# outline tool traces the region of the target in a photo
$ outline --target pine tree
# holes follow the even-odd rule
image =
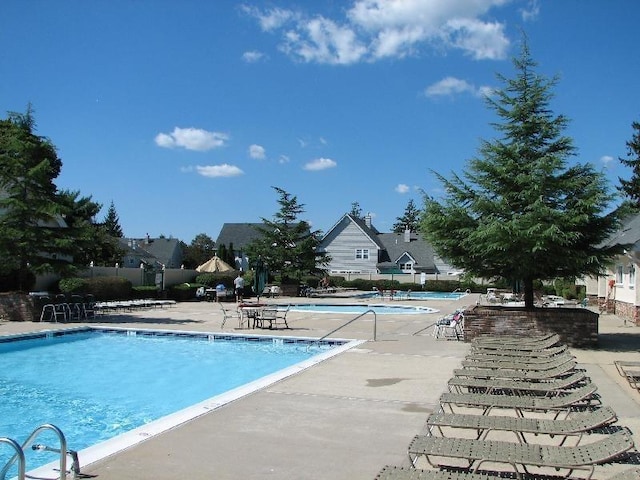
[[[442,201],[427,197],[421,229],[439,255],[470,274],[482,278],[501,278],[522,284],[526,308],[533,308],[533,281],[599,274],[618,251],[617,247],[602,247],[603,242],[618,226],[617,213],[605,214],[613,198],[603,175],[588,164],[567,166],[567,159],[575,153],[571,138],[562,135],[568,121],[563,115],[554,116],[549,106],[556,79],[548,79],[535,73],[536,63],[532,60],[525,40],[519,58],[513,59],[517,74],[513,80],[498,75],[505,87],[495,92],[496,97],[487,99],[488,104],[504,122],[493,125],[502,138],[481,142],[480,157],[471,160],[462,177],[454,174],[450,180],[436,173],[445,188],[446,195]]]
[[[352,202],[351,207],[350,215],[356,218],[363,218],[363,215],[362,210],[358,202]]]
[[[29,287],[27,280],[30,270],[36,273],[54,270],[57,266],[58,248],[57,242],[61,233],[62,210],[59,204],[54,180],[60,173],[62,165],[54,146],[48,139],[35,135],[35,122],[30,104],[25,114],[10,113],[8,119],[0,121],[0,213],[0,256],[4,259],[0,268],[0,273],[16,272],[18,280],[18,289],[22,290]]]
[[[397,221],[393,226],[393,233],[403,233],[407,229],[413,232],[417,232],[419,227],[420,216],[421,212],[417,208],[412,198],[408,203],[405,209],[403,216],[397,217]]]
[[[328,261],[326,253],[316,251],[322,237],[320,231],[311,231],[309,223],[297,219],[304,211],[304,205],[299,203],[296,196],[291,195],[281,188],[273,187],[280,197],[278,201],[280,208],[274,215],[273,220],[262,219],[263,225],[257,228],[261,234],[260,238],[247,246],[247,255],[254,261],[260,258],[272,273],[279,272],[284,283],[290,278],[300,279],[302,275],[318,272]]]
[[[624,165],[632,169],[632,175],[629,180],[625,180],[619,177],[620,186],[618,188],[632,204],[636,209],[640,209],[640,122],[633,122],[632,127],[635,131],[632,136],[631,140],[626,143],[628,151],[628,158],[619,158],[619,161]]]
[[[113,201],[112,200],[104,220],[104,225],[109,235],[117,238],[121,238],[124,236],[122,228],[119,222],[119,218]]]

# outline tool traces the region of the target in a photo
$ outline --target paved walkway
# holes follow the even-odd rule
[[[463,305],[475,303],[475,295],[458,301],[410,301],[411,305],[425,305],[440,309],[440,313],[427,315],[377,315],[377,340],[373,341],[373,318],[369,315],[340,330],[335,337],[369,340],[358,347],[236,401],[118,454],[82,468],[82,472],[101,480],[140,479],[168,480],[183,479],[373,479],[384,464],[407,465],[407,446],[414,435],[424,433],[427,415],[438,408],[438,398],[446,389],[446,383],[469,350],[469,345],[460,342],[435,340],[430,325],[441,316]],[[618,374],[612,362],[617,359],[640,360],[640,327],[625,326],[619,317],[603,315],[600,321],[600,344],[597,350],[571,350],[598,387],[604,404],[611,406],[619,415],[619,424],[632,428],[636,444],[640,446],[640,393],[632,389]],[[121,326],[219,332],[223,313],[216,303],[186,302],[170,308],[127,313],[97,323]],[[345,315],[289,312],[288,319],[291,330],[279,330],[278,334],[318,337],[324,335],[352,317]],[[0,323],[0,334],[68,327],[68,324]],[[596,479],[604,478],[624,465],[598,466]],[[235,328],[227,322],[225,331]]]

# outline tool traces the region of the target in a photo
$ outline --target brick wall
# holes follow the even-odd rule
[[[32,297],[23,294],[11,293],[0,293],[0,318],[4,321],[30,321],[39,320],[35,318],[36,314]]]
[[[493,306],[475,306],[465,311],[464,328],[465,341],[469,342],[480,335],[516,335],[529,336],[550,333],[556,333],[560,335],[561,341],[571,347],[593,347],[597,345],[598,337],[598,314],[584,308],[539,308],[532,310],[525,310],[520,308]]]

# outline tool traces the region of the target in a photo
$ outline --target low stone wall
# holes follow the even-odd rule
[[[538,308],[530,310],[514,307],[488,306],[476,306],[464,311],[464,341],[469,342],[481,335],[504,335],[529,336],[550,333],[557,333],[560,337],[562,342],[571,347],[592,348],[596,346],[598,341],[598,314],[586,308]]]
[[[15,293],[0,293],[0,318],[4,321],[32,321],[37,320],[35,317],[36,313],[33,298],[28,295]]]

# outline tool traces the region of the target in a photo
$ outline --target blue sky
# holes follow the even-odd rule
[[[302,218],[326,233],[356,201],[380,231],[389,231],[411,198],[421,207],[423,191],[436,196],[441,188],[431,170],[448,176],[463,169],[469,159],[477,155],[481,139],[490,140],[497,134],[490,124],[499,120],[483,101],[483,93],[501,85],[495,75],[515,76],[511,59],[518,55],[524,31],[540,74],[559,78],[551,108],[572,121],[566,133],[573,138],[579,154],[570,161],[589,163],[604,171],[614,187],[619,176],[630,177],[617,158],[627,156],[626,142],[632,138],[632,121],[640,121],[640,58],[637,53],[640,2],[621,0],[344,0],[286,1],[178,0],[3,0],[0,4],[0,112],[24,112],[29,101],[35,108],[38,134],[51,138],[64,164],[57,187],[78,191],[103,205],[100,221],[113,200],[126,237],[171,236],[189,243],[200,232],[216,238],[224,222],[260,222],[261,217],[271,218],[279,209],[274,185],[296,196],[305,209]]]

